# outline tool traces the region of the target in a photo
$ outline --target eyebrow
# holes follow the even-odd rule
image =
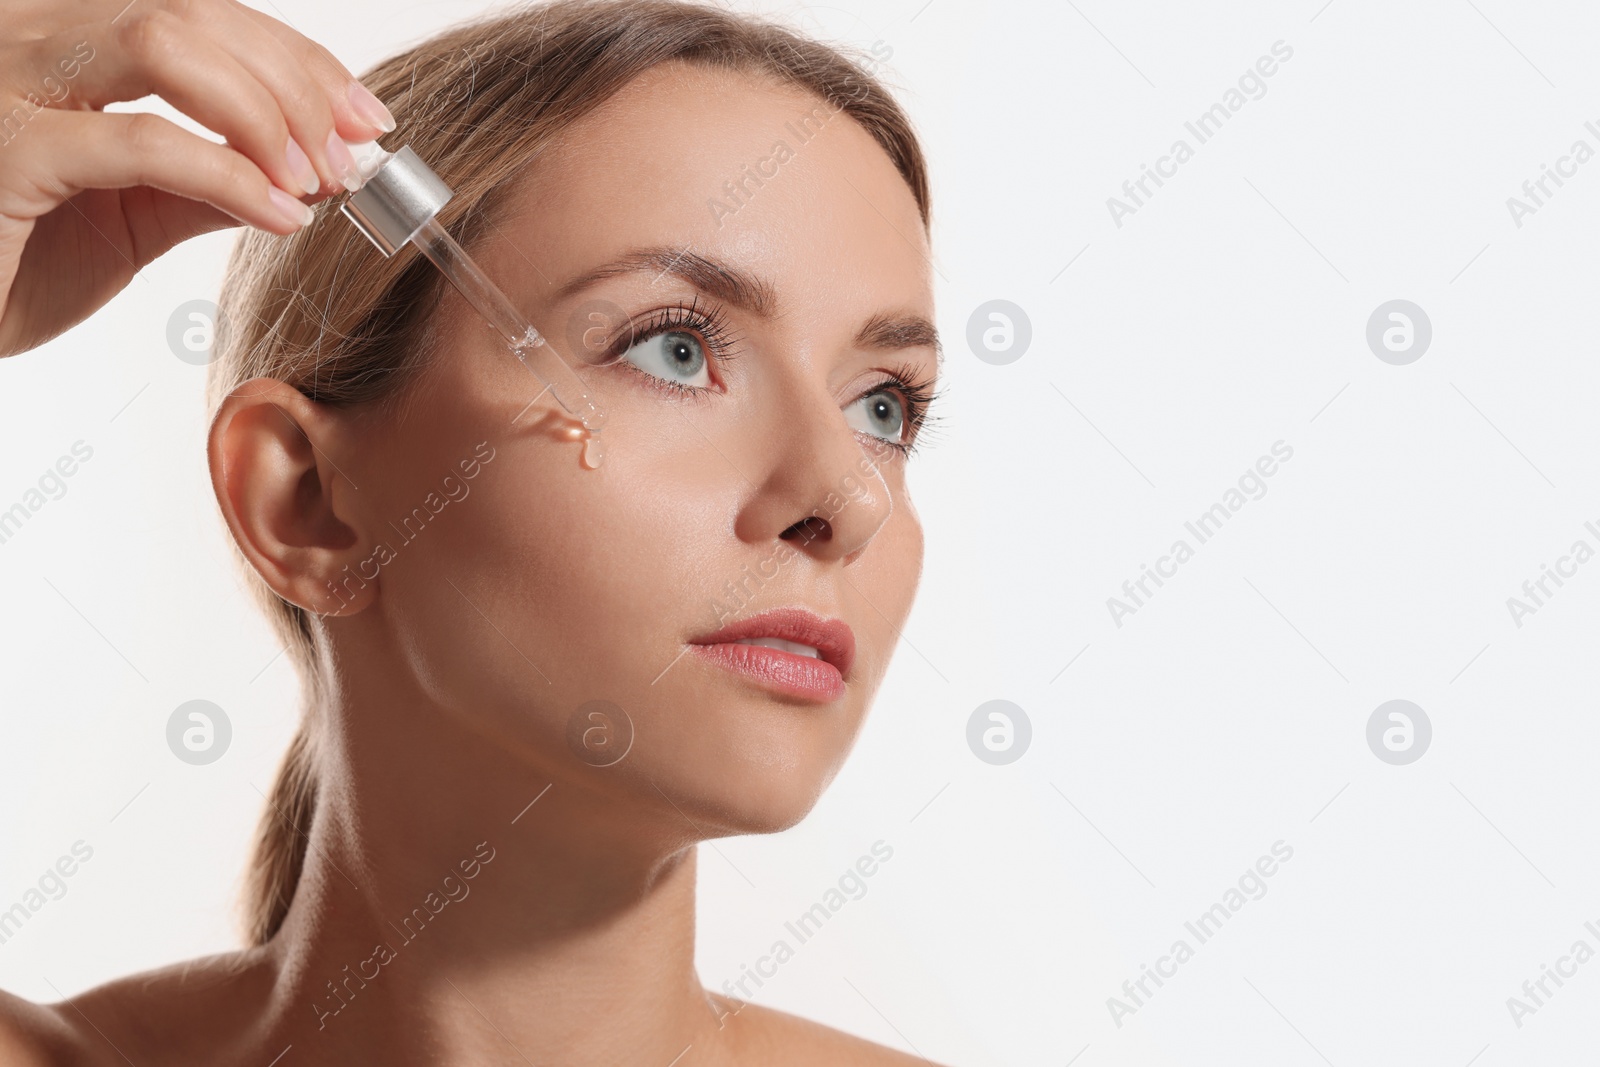
[[[934,351],[937,363],[943,363],[943,348],[936,328],[928,319],[919,315],[887,315],[881,313],[872,317],[858,332],[855,341],[857,347],[887,351],[917,347],[929,347]]]
[[[773,284],[728,263],[683,249],[655,246],[632,249],[611,261],[580,274],[563,285],[556,294],[557,301],[565,299],[605,279],[636,273],[672,274],[698,290],[721,301],[766,319],[775,316],[779,301]],[[922,315],[879,313],[872,316],[858,331],[854,343],[865,349],[890,350],[923,346],[932,348],[938,361],[943,362],[943,350],[935,324]]]

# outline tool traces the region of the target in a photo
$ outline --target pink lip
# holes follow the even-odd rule
[[[840,619],[824,619],[802,608],[773,609],[726,626],[717,632],[693,639],[690,644],[702,656],[730,670],[740,671],[781,692],[822,703],[841,697],[856,652],[852,629]],[[786,640],[817,648],[820,660],[765,646],[738,644],[740,640],[766,637]]]

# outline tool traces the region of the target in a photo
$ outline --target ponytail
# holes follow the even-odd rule
[[[283,759],[258,826],[253,854],[247,873],[244,928],[250,946],[264,945],[277,933],[286,916],[302,872],[317,796],[316,756],[309,731],[310,719],[303,719]]]

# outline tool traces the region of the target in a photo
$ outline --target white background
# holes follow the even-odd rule
[[[933,172],[941,329],[951,358],[939,432],[915,463],[914,492],[930,538],[925,583],[889,679],[848,767],[810,819],[786,835],[720,842],[702,851],[700,970],[713,988],[753,960],[880,837],[895,853],[854,900],[756,998],[948,1064],[1505,1064],[1574,1062],[1600,1040],[1600,961],[1587,964],[1518,1027],[1505,1002],[1600,921],[1596,700],[1600,562],[1590,562],[1518,628],[1505,603],[1599,520],[1596,342],[1600,160],[1590,162],[1518,228],[1505,202],[1600,120],[1600,15],[1585,5],[1500,0],[989,4],[899,0],[837,7],[769,6],[826,38],[894,49],[887,73],[925,137]],[[50,1001],[120,974],[233,946],[232,911],[250,834],[295,713],[292,673],[235,579],[203,466],[203,370],[176,360],[164,341],[168,315],[184,300],[214,296],[232,235],[196,240],[152,266],[92,322],[0,369],[0,507],[9,506],[79,438],[95,455],[1,552],[0,909],[81,837],[95,855],[0,953],[0,987]],[[274,11],[360,69],[478,5],[283,1]],[[1105,604],[1280,439],[1295,453],[1215,537],[1120,628]],[[1105,201],[1158,156],[1279,39],[1294,55],[1138,212],[1115,225]],[[194,697],[223,705],[236,734],[221,763],[184,766],[165,747],[168,714]],[[1010,766],[984,764],[967,748],[966,721],[980,702],[1012,699],[1031,717],[1032,747]],[[1373,309],[1396,297],[1417,302],[1433,322],[1432,346],[1409,366],[1380,362],[1364,340]],[[1400,697],[1426,709],[1434,739],[1421,760],[1392,767],[1367,748],[1366,722],[1378,704]],[[964,341],[973,309],[996,297],[1016,302],[1031,319],[1031,346],[1008,366],[980,362]],[[1280,839],[1294,854],[1208,944],[1184,930]],[[1197,951],[1136,1013],[1115,1023],[1106,1001],[1183,936]]]

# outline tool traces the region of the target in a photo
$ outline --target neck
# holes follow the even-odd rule
[[[465,733],[436,707],[411,715],[387,693],[378,717],[345,707],[324,722],[355,724],[325,737],[318,756],[319,797],[308,835],[305,865],[285,922],[267,951],[277,970],[267,1042],[293,1043],[301,1062],[670,1063],[690,1045],[708,1053],[720,1030],[719,1009],[701,987],[694,965],[695,852],[692,828],[681,818],[655,821],[578,775],[538,776],[500,744]]]

